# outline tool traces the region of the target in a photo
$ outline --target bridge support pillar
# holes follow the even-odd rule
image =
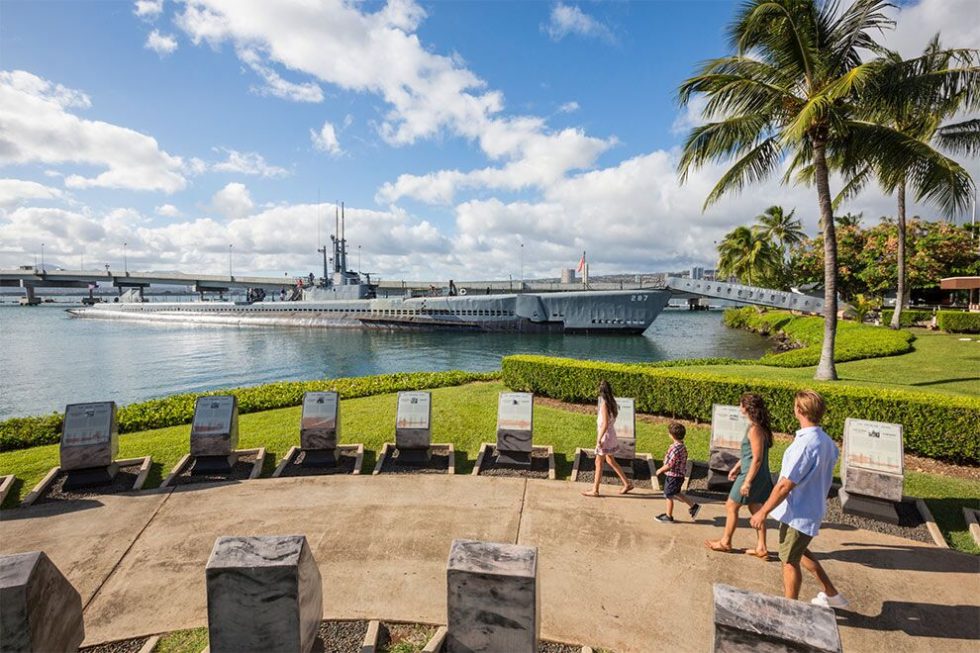
[[[25,293],[25,297],[20,300],[20,305],[31,306],[35,306],[41,304],[41,299],[36,296],[34,285],[24,285]]]

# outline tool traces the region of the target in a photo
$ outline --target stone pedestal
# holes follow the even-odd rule
[[[447,569],[448,602],[448,628],[445,653],[537,653],[539,622],[537,583],[537,548],[468,540],[454,540],[451,547]]]
[[[63,489],[70,490],[110,484],[119,468],[114,462],[118,449],[118,428],[116,416],[116,406],[114,402],[99,402],[97,403],[71,404],[66,407],[60,446],[60,468],[67,473]]]
[[[844,453],[841,468],[842,488],[839,492],[842,510],[847,513],[895,524],[900,523],[896,505],[902,501],[904,481],[904,451],[901,425],[849,418],[845,421],[844,438]]]
[[[740,460],[739,452],[735,450],[724,448],[711,448],[709,457],[707,485],[709,490],[718,491],[729,491],[733,485],[733,481],[729,480],[728,475],[733,468]]]
[[[42,551],[0,556],[0,648],[5,653],[28,653],[37,652],[64,653],[77,651],[84,637],[81,597],[68,580]]]
[[[336,467],[336,448],[339,440],[340,424],[339,397],[338,392],[328,391],[326,392],[308,392],[304,394],[300,436],[300,446],[304,454],[302,466],[327,467]]]
[[[431,394],[427,392],[399,392],[398,397],[395,438],[396,458],[400,464],[415,465],[425,465],[431,460]]]
[[[529,393],[500,393],[498,403],[496,450],[497,464],[524,467],[530,467],[533,447],[533,395]]]
[[[714,653],[842,653],[842,647],[834,611],[805,602],[751,592],[722,584],[714,584]]]
[[[256,651],[308,653],[314,646],[323,612],[321,576],[305,537],[296,536],[225,537],[217,538],[206,567],[209,641],[211,653],[237,653],[243,651]]]
[[[897,509],[897,502],[851,493],[842,488],[837,492],[843,512],[862,517],[879,520],[896,525],[901,521]]]
[[[195,460],[191,475],[199,475],[221,473],[230,473],[237,460],[236,450],[238,445],[238,413],[237,398],[231,395],[202,397],[197,399],[190,435],[190,452]]]
[[[619,442],[619,446],[615,456],[623,471],[628,476],[632,476],[634,472],[633,465],[636,457],[635,420],[635,399],[615,397],[619,411],[615,421],[614,428]],[[606,469],[609,473],[615,473],[610,469]]]

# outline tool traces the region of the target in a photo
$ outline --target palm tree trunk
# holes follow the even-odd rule
[[[898,200],[898,224],[897,273],[898,277],[895,308],[890,325],[891,329],[899,329],[901,322],[901,313],[905,305],[907,292],[906,285],[906,204],[905,200],[906,184],[904,180],[898,188],[897,196]]]
[[[837,318],[837,246],[831,196],[828,179],[828,169],[825,152],[825,142],[813,142],[814,174],[817,191],[824,242],[824,314],[825,326],[821,354],[815,376],[815,380],[837,380],[834,358]]]

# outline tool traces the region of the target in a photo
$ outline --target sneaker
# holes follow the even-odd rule
[[[654,518],[657,521],[663,523],[672,523],[675,521],[672,517],[665,514],[661,514]]]
[[[696,520],[696,518],[701,508],[701,504],[696,504],[689,509],[689,513],[692,520]]]
[[[831,596],[826,595],[822,590],[816,597],[811,600],[811,604],[829,608],[843,609],[848,607],[849,601],[846,599],[839,593],[837,595]]]

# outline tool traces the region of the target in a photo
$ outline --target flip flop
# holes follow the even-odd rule
[[[634,489],[636,487],[632,484],[630,484],[625,487],[618,492],[622,495],[624,495],[628,493]]]
[[[585,491],[581,492],[582,495],[588,497],[599,497],[600,495],[599,493],[591,491]]]
[[[732,553],[733,549],[729,546],[729,547],[722,546],[720,542],[716,541],[705,540],[704,545],[713,551],[719,552]]]
[[[755,549],[750,550],[746,550],[745,553],[752,556],[756,557],[762,560],[769,560],[769,552],[762,553]]]

